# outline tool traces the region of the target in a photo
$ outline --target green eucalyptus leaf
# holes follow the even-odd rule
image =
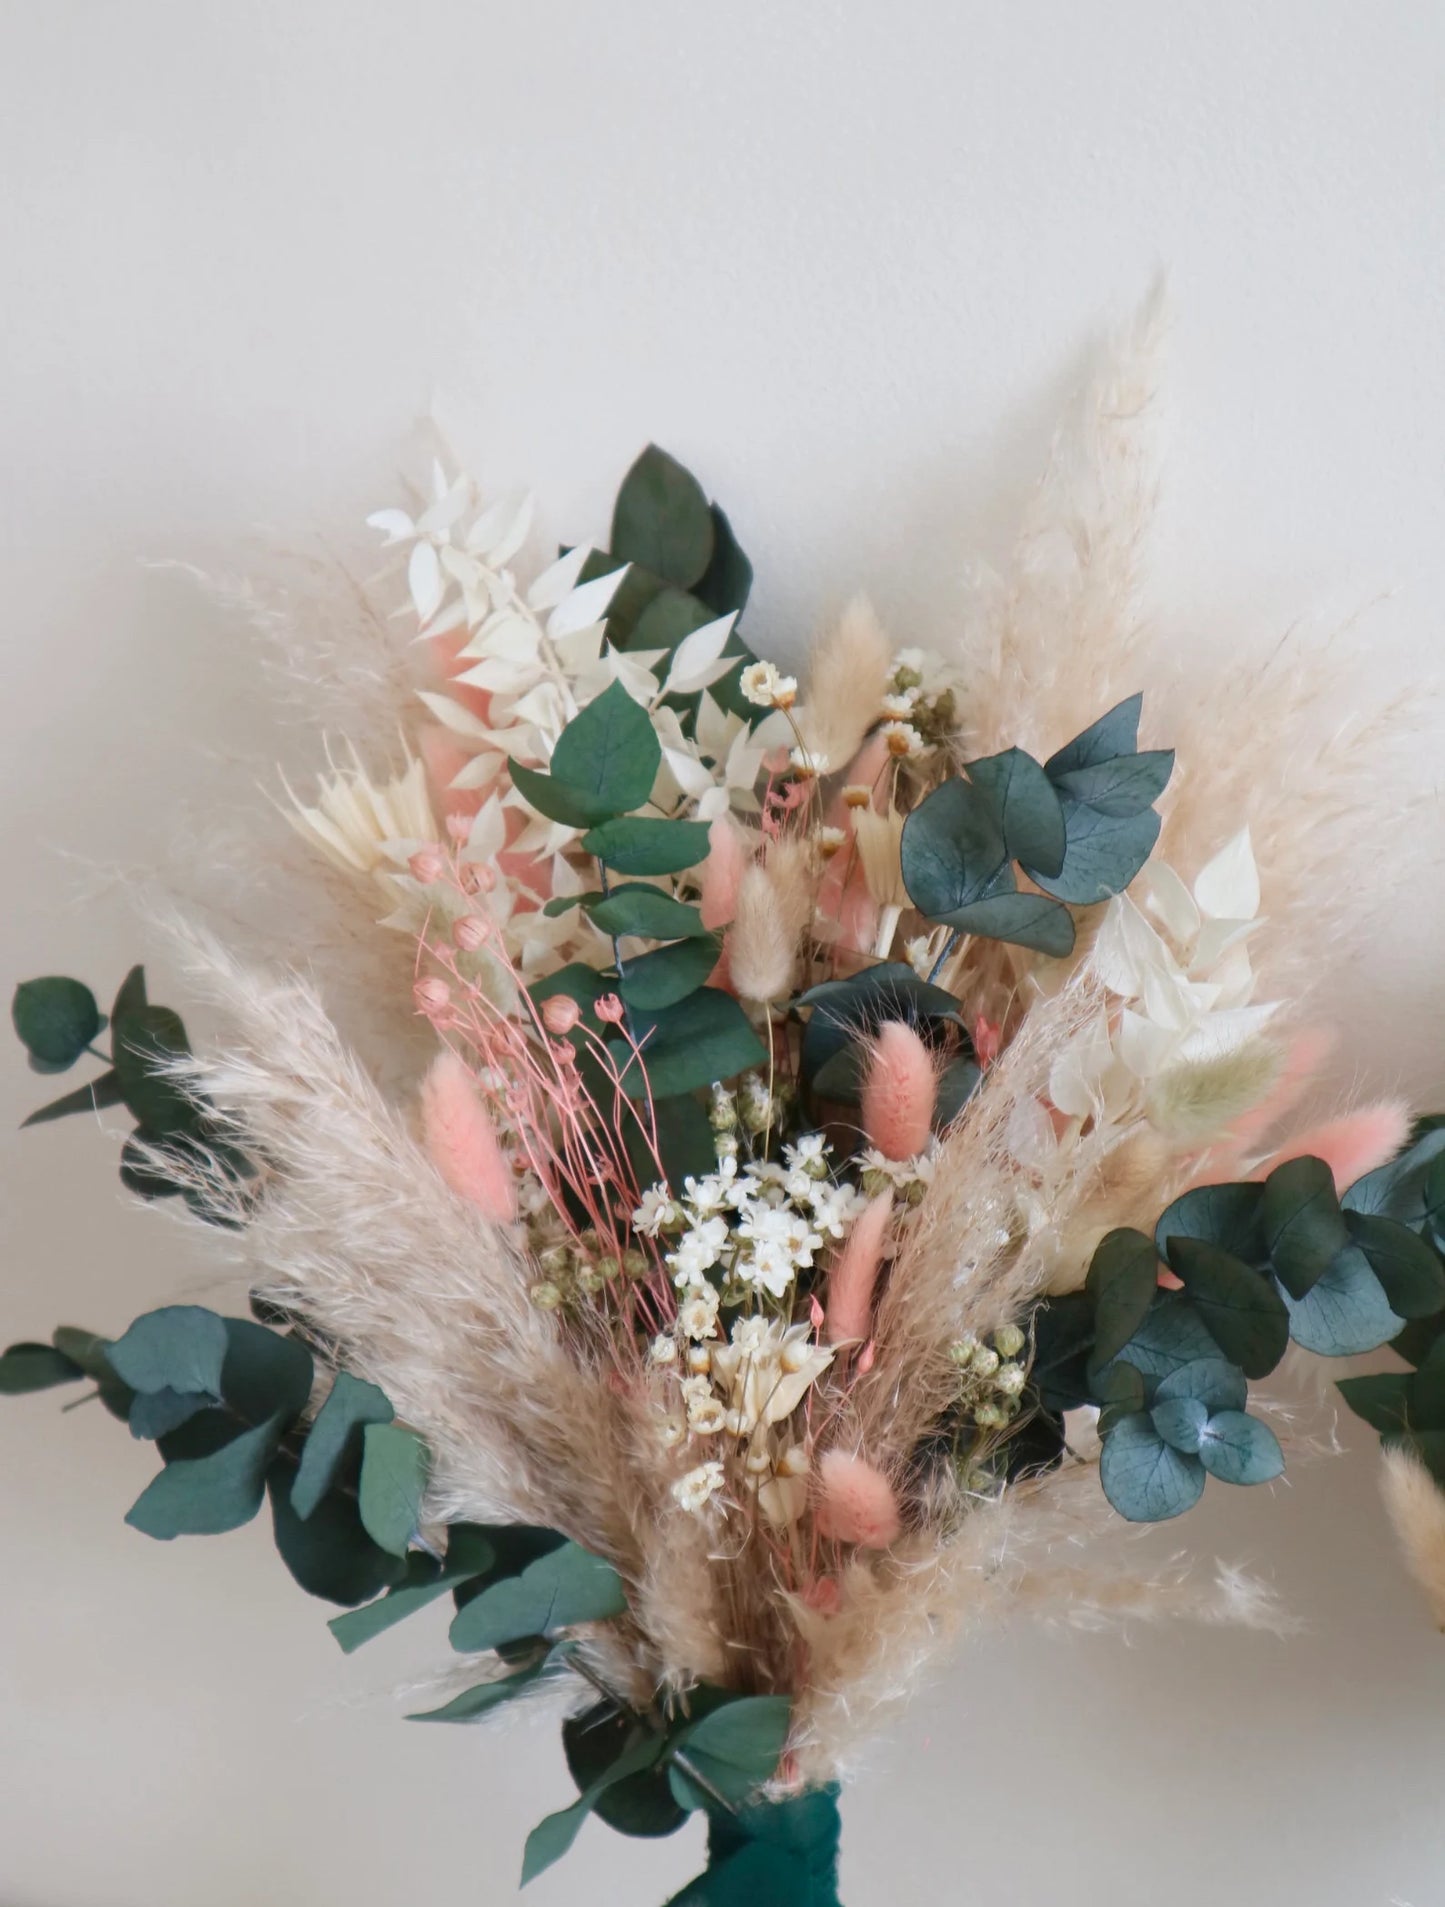
[[[650,1730],[635,1714],[606,1699],[563,1721],[562,1735],[568,1768],[580,1793],[588,1790]],[[655,1764],[606,1788],[596,1799],[593,1812],[615,1831],[634,1837],[657,1838],[671,1834],[683,1825],[686,1816],[671,1793],[666,1769]]]
[[[426,1722],[465,1723],[478,1721],[531,1688],[539,1681],[551,1664],[544,1658],[510,1674],[471,1687],[436,1709],[409,1714],[406,1719]],[[350,1616],[334,1619],[330,1626],[335,1630],[339,1623],[354,1619]]]
[[[820,983],[801,994],[793,1003],[794,1009],[811,1008],[810,1017],[804,1031],[801,1055],[804,1078],[810,1084],[821,1067],[856,1036],[875,1033],[886,1020],[900,1020],[912,1025],[959,1019],[959,1000],[948,992],[921,979],[907,963],[889,962],[866,968],[846,979]]]
[[[1351,1212],[1344,1216],[1348,1232],[1365,1256],[1383,1288],[1391,1310],[1404,1319],[1428,1318],[1445,1309],[1445,1267],[1436,1251],[1408,1227],[1382,1215]]]
[[[584,904],[592,922],[605,933],[615,937],[634,936],[665,940],[708,937],[711,931],[703,923],[698,909],[675,899],[658,888],[638,883],[626,883],[612,889],[607,897],[599,901],[586,900]]]
[[[362,1524],[355,1498],[335,1491],[326,1496],[305,1520],[298,1517],[292,1505],[296,1471],[295,1463],[284,1457],[273,1464],[267,1476],[274,1539],[280,1556],[295,1581],[308,1594],[345,1607],[366,1603],[405,1574],[407,1563],[374,1543]]]
[[[100,1075],[94,1080],[66,1094],[31,1113],[22,1123],[22,1129],[39,1125],[73,1114],[90,1113],[121,1103],[123,1097],[117,1073],[112,1069]]]
[[[1146,1381],[1141,1372],[1126,1360],[1120,1358],[1092,1379],[1089,1387],[1094,1400],[1101,1406],[1098,1427],[1100,1437],[1106,1436],[1118,1420],[1145,1410]]]
[[[521,1883],[524,1887],[563,1856],[570,1848],[583,1822],[602,1794],[611,1786],[650,1767],[660,1758],[664,1746],[662,1737],[648,1734],[618,1758],[573,1804],[546,1817],[530,1833],[525,1844]]]
[[[679,1752],[726,1802],[739,1806],[774,1774],[787,1742],[791,1721],[791,1705],[786,1695],[744,1696],[712,1710],[682,1731],[673,1742],[674,1757]],[[711,1799],[673,1759],[669,1772],[673,1793],[680,1806],[688,1809],[711,1806]]]
[[[623,1614],[627,1600],[621,1578],[613,1567],[574,1543],[565,1541],[513,1575],[490,1586],[460,1607],[450,1629],[451,1645],[460,1652],[484,1651],[523,1636],[544,1635],[585,1622],[600,1621]]]
[[[1064,815],[1058,794],[1036,760],[1016,747],[967,764],[968,779],[990,802],[1008,858],[1055,877],[1063,870],[1066,842]]]
[[[1066,908],[1057,901],[1035,893],[1016,891],[1012,868],[1003,869],[994,890],[949,915],[946,923],[975,936],[1026,947],[1056,958],[1067,957],[1075,945],[1075,925]]]
[[[1408,1429],[1411,1424],[1410,1393],[1411,1379],[1410,1374],[1391,1372],[1348,1378],[1338,1382],[1337,1387],[1349,1408],[1379,1433]],[[1439,1424],[1419,1427],[1445,1429],[1445,1412]]]
[[[961,1053],[950,1061],[941,1073],[933,1117],[933,1126],[936,1131],[943,1131],[959,1116],[981,1082],[982,1070],[976,1061]]]
[[[1104,1441],[1100,1461],[1100,1481],[1109,1502],[1125,1519],[1136,1522],[1160,1522],[1182,1514],[1196,1504],[1204,1488],[1205,1472],[1199,1459],[1173,1449],[1160,1435],[1147,1415],[1140,1414],[1118,1420]]]
[[[1128,1345],[1149,1310],[1158,1288],[1159,1257],[1152,1240],[1131,1228],[1117,1228],[1106,1235],[1094,1252],[1085,1287],[1095,1307],[1095,1342],[1092,1361],[1099,1367],[1110,1363]]]
[[[1142,708],[1142,695],[1137,693],[1114,707],[1043,764],[1046,776],[1057,785],[1064,776],[1135,753],[1137,749],[1138,727]]]
[[[274,1414],[280,1414],[288,1423],[300,1415],[309,1400],[315,1369],[309,1350],[296,1338],[278,1333],[248,1319],[224,1319],[228,1345],[221,1375],[221,1396],[246,1422],[255,1424]]]
[[[622,874],[657,876],[681,871],[699,864],[709,852],[709,827],[703,823],[633,816],[609,820],[590,830],[580,841],[581,849]]]
[[[485,1527],[469,1524],[449,1525],[446,1557],[441,1563],[420,1551],[411,1551],[405,1560],[405,1574],[377,1600],[330,1620],[328,1626],[344,1652],[349,1653],[427,1605],[435,1602],[460,1583],[489,1577],[499,1563],[498,1551]],[[292,1496],[293,1506],[297,1492],[293,1483]]]
[[[676,1004],[704,984],[716,968],[720,952],[720,942],[714,934],[706,937],[683,939],[628,960],[625,973],[619,979],[616,990],[629,1006],[651,1011]]]
[[[1243,1409],[1247,1399],[1247,1383],[1243,1371],[1226,1359],[1212,1356],[1195,1359],[1178,1367],[1160,1380],[1154,1394],[1154,1405],[1184,1399],[1197,1400],[1206,1406],[1208,1413]]]
[[[144,1440],[157,1440],[172,1433],[200,1412],[214,1407],[214,1398],[207,1393],[189,1393],[163,1388],[157,1391],[138,1392],[133,1395],[129,1406],[128,1421],[132,1436]]]
[[[929,919],[944,923],[990,893],[991,886],[1007,868],[1008,856],[1000,823],[987,793],[956,776],[933,790],[907,816],[901,835],[901,866],[905,887],[914,906]]]
[[[110,1016],[113,1023],[142,1010],[149,1006],[144,965],[136,964],[128,971],[116,993]]]
[[[691,589],[706,574],[715,552],[715,530],[711,507],[695,477],[671,455],[650,443],[634,462],[623,480],[614,508],[610,544],[612,556],[640,564],[680,588]]]
[[[390,1402],[378,1387],[341,1370],[310,1428],[300,1458],[292,1494],[292,1506],[299,1518],[306,1519],[339,1480],[350,1481],[359,1467],[365,1425],[390,1423],[395,1415]]]
[[[226,1320],[204,1307],[183,1305],[163,1307],[139,1317],[105,1354],[113,1371],[125,1383],[138,1392],[172,1391],[189,1394],[202,1393],[218,1399],[223,1395],[222,1374],[229,1344]]]
[[[391,1422],[370,1421],[363,1427],[363,1456],[359,1489],[359,1512],[364,1529],[380,1548],[404,1558],[418,1529],[429,1470],[428,1448],[415,1432]]]
[[[1175,756],[1171,749],[1121,755],[1057,774],[1053,784],[1060,795],[1109,817],[1128,818],[1148,810],[1163,792],[1174,768]]]
[[[1362,1251],[1353,1244],[1340,1253],[1302,1299],[1295,1299],[1281,1288],[1289,1314],[1290,1335],[1305,1349],[1324,1356],[1359,1355],[1389,1341],[1399,1330],[1403,1321],[1391,1308],[1384,1289]]]
[[[1261,1220],[1263,1187],[1253,1183],[1233,1183],[1205,1186],[1185,1193],[1167,1208],[1156,1225],[1155,1238],[1162,1257],[1169,1259],[1170,1240],[1175,1237],[1199,1240],[1227,1252],[1253,1266],[1260,1266],[1267,1257]]]
[[[41,1071],[64,1071],[76,1062],[105,1024],[93,992],[81,982],[65,976],[46,976],[18,984],[12,998],[12,1022],[16,1033]]]
[[[816,1098],[846,1105],[857,1105],[860,1101],[868,1067],[868,1049],[862,1042],[852,1042],[831,1055],[814,1073],[811,1082],[811,1091]]]
[[[567,826],[585,829],[615,817],[621,810],[611,802],[585,790],[576,788],[555,776],[510,760],[509,773],[513,785],[532,809],[544,817]]]
[[[1389,1163],[1355,1181],[1342,1196],[1341,1205],[1347,1211],[1384,1216],[1418,1229],[1445,1207],[1445,1125],[1426,1125],[1403,1153]]]
[[[554,746],[550,766],[553,779],[607,807],[611,815],[625,814],[647,802],[661,761],[661,745],[648,712],[615,680],[566,725]]]
[[[649,1089],[656,1099],[680,1095],[731,1077],[767,1061],[767,1051],[736,999],[720,990],[703,986],[673,1006],[653,1012],[634,1012],[632,1032],[642,1047],[642,1067],[624,1041],[613,1041],[608,1049],[622,1076],[624,1090],[634,1099],[645,1098]]]
[[[116,1021],[112,1032],[112,1057],[124,1103],[145,1131],[160,1140],[174,1134],[193,1135],[202,1114],[195,1100],[162,1070],[168,1061],[189,1054],[189,1044],[182,1018],[169,1008],[145,1006]]]
[[[638,617],[628,643],[630,649],[642,651],[672,651],[689,635],[716,619],[715,612],[695,595],[685,590],[669,586],[661,589],[647,604]]]
[[[1241,1411],[1223,1411],[1212,1416],[1204,1428],[1199,1447],[1199,1457],[1207,1472],[1225,1482],[1240,1485],[1256,1485],[1273,1479],[1284,1471],[1284,1459],[1276,1437],[1267,1425]]]
[[[1317,1158],[1304,1157],[1291,1160],[1275,1169],[1265,1181],[1260,1214],[1263,1237],[1277,1277],[1293,1298],[1302,1299],[1351,1239],[1341,1212],[1330,1167]],[[1445,1302],[1445,1285],[1442,1285],[1441,1302]]]
[[[127,1421],[134,1392],[115,1373],[107,1356],[112,1340],[93,1332],[71,1326],[58,1326],[52,1334],[52,1346],[97,1384],[102,1405],[113,1417]]]
[[[707,568],[695,586],[696,593],[714,614],[741,613],[749,598],[754,574],[752,565],[738,543],[728,518],[715,502],[710,511],[714,534],[713,554]]]
[[[654,1099],[653,1105],[663,1177],[675,1194],[681,1194],[687,1177],[701,1177],[715,1170],[717,1163],[717,1145],[706,1110],[687,1093]],[[657,1166],[637,1118],[628,1123],[625,1135],[638,1183],[648,1184],[655,1180]]]
[[[1170,1260],[1203,1322],[1227,1358],[1251,1378],[1261,1378],[1273,1370],[1283,1356],[1290,1336],[1289,1314],[1275,1286],[1242,1260],[1203,1241],[1175,1236],[1169,1240]]]
[[[207,1456],[170,1462],[138,1498],[125,1519],[128,1524],[157,1539],[166,1540],[185,1534],[217,1534],[242,1526],[256,1515],[263,1496],[267,1471],[281,1441],[283,1420],[278,1416],[237,1435]]]
[[[1155,1430],[1174,1450],[1190,1455],[1199,1454],[1202,1434],[1211,1416],[1207,1406],[1196,1397],[1185,1396],[1159,1400],[1157,1396],[1150,1415]]]
[[[1038,886],[1055,899],[1073,905],[1093,905],[1124,891],[1144,866],[1157,842],[1162,822],[1152,810],[1125,816],[1110,815],[1066,797],[1063,802],[1067,845],[1061,870],[1055,876],[1029,864],[1026,869]]]
[[[0,1358],[0,1395],[20,1395],[79,1380],[85,1373],[81,1366],[52,1345],[21,1341],[8,1347]]]
[[[1143,1375],[1151,1395],[1156,1385],[1183,1366],[1204,1359],[1220,1360],[1222,1352],[1194,1306],[1182,1292],[1160,1291],[1127,1346],[1127,1361]]]

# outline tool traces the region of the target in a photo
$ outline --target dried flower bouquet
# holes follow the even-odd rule
[[[1108,365],[1034,504],[1012,574],[976,583],[950,655],[895,645],[862,599],[823,630],[801,683],[741,640],[752,571],[725,516],[674,458],[649,447],[622,484],[608,542],[530,565],[531,507],[438,470],[430,496],[370,519],[397,559],[403,638],[366,690],[407,742],[392,758],[350,746],[288,804],[334,926],[255,964],[192,932],[185,963],[230,1030],[200,1053],[133,970],[111,1008],[106,1070],[34,1117],[122,1105],[134,1119],[121,1176],[144,1197],[179,1196],[246,1271],[253,1316],[168,1305],[111,1339],[68,1328],[0,1359],[10,1392],[83,1379],[164,1461],[127,1520],[155,1538],[234,1529],[269,1502],[279,1552],[302,1587],[345,1608],[330,1624],[344,1650],[448,1596],[462,1686],[420,1719],[463,1723],[553,1688],[570,1693],[563,1738],[579,1794],[528,1837],[524,1881],[565,1853],[587,1814],[646,1837],[709,1814],[711,1864],[679,1901],[836,1898],[837,1786],[891,1705],[956,1633],[1006,1608],[1271,1621],[1268,1594],[1233,1571],[1142,1570],[1110,1534],[1189,1509],[1211,1478],[1243,1486],[1280,1474],[1285,1413],[1250,1392],[1294,1343],[1330,1357],[1397,1341],[1418,1370],[1343,1387],[1392,1442],[1390,1497],[1422,1580],[1445,1597],[1445,1378],[1439,1375],[1445,1124],[1370,1104],[1305,1133],[1289,1127],[1327,1046],[1307,1010],[1332,857],[1349,850],[1380,725],[1261,759],[1237,740],[1238,681],[1164,734],[1144,708],[1136,568],[1147,503],[1154,319],[1148,313]],[[72,1066],[107,1025],[88,987],[54,976],[18,988],[14,1025],[41,1071]],[[1274,733],[1304,735],[1299,680],[1267,671],[1247,693]],[[365,1064],[335,1022],[363,991]]]

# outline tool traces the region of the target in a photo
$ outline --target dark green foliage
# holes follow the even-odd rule
[[[649,445],[638,457],[624,479],[615,504],[611,535],[611,556],[639,564],[681,589],[690,589],[702,579],[714,557],[715,531],[711,509],[698,481],[678,461],[655,445]]]
[[[104,1021],[93,992],[81,982],[64,976],[47,976],[18,984],[12,1000],[12,1022],[17,1035],[26,1047],[35,1070],[43,1072],[68,1071],[102,1030]]]
[[[1139,696],[1111,711],[1043,765],[1017,748],[966,765],[963,775],[942,783],[907,816],[902,839],[902,872],[910,898],[924,916],[958,931],[1022,945],[1056,957],[1072,951],[1075,929],[1067,905],[1091,905],[1124,890],[1144,864],[1158,836],[1159,822],[1151,807],[1168,781],[1174,759],[1171,751],[1136,752]],[[1043,893],[1019,891],[1015,867],[1019,867]]]
[[[1129,1330],[1145,1294],[1143,1240],[1132,1290],[1122,1283],[1120,1234],[1111,1234],[1097,1252],[1087,1289],[1096,1306],[1094,1354],[1088,1367],[1104,1440],[1101,1480],[1114,1507],[1137,1521],[1177,1514],[1196,1498],[1206,1473],[1237,1485],[1265,1481],[1280,1473],[1282,1459],[1273,1433],[1246,1414],[1247,1379],[1264,1376],[1277,1364],[1290,1338],[1320,1355],[1355,1355],[1390,1341],[1421,1365],[1417,1373],[1348,1379],[1340,1386],[1348,1404],[1384,1434],[1405,1439],[1432,1461],[1430,1439],[1440,1438],[1445,1459],[1445,1271],[1436,1242],[1445,1167],[1445,1128],[1427,1122],[1404,1155],[1337,1197],[1329,1167],[1313,1158],[1292,1159],[1259,1183],[1224,1184],[1195,1189],[1174,1202],[1157,1222],[1154,1246],[1184,1283],[1182,1292],[1155,1292]],[[1035,1370],[1042,1396],[1058,1373]]]
[[[704,984],[716,968],[720,952],[720,941],[717,935],[710,934],[700,937],[683,939],[630,959],[617,987],[620,996],[631,1007],[648,1010],[658,1010],[678,1003]]]
[[[328,1625],[343,1650],[348,1653],[417,1611],[438,1600],[458,1584],[485,1577],[499,1566],[500,1558],[490,1532],[478,1525],[458,1524],[449,1526],[446,1555],[442,1562],[421,1551],[412,1551],[406,1559],[404,1575],[378,1600],[330,1621]],[[297,1491],[293,1488],[292,1501],[295,1505]]]
[[[710,931],[703,925],[699,911],[650,885],[625,883],[598,900],[585,899],[583,904],[594,923],[613,938],[629,935],[667,940],[708,937]]]
[[[283,1424],[279,1415],[251,1429],[242,1431],[219,1449],[203,1457],[172,1461],[150,1484],[128,1513],[125,1521],[146,1534],[165,1541],[183,1534],[217,1534],[240,1526],[256,1515],[264,1494],[267,1471],[280,1446]]]
[[[370,1537],[381,1549],[404,1559],[417,1532],[428,1476],[428,1455],[423,1441],[413,1432],[390,1421],[366,1422],[363,1432],[363,1454],[358,1499],[361,1522]]]
[[[607,821],[590,830],[581,840],[580,847],[612,869],[623,874],[656,876],[676,872],[698,865],[708,854],[709,827],[702,823],[634,816]]]
[[[19,1395],[79,1380],[84,1374],[79,1364],[51,1345],[21,1341],[8,1347],[0,1358],[0,1395]]]
[[[313,1422],[303,1450],[291,1496],[292,1506],[301,1520],[309,1517],[326,1494],[339,1482],[353,1482],[360,1468],[363,1433],[367,1425],[391,1423],[393,1414],[390,1403],[380,1389],[341,1370]]]
[[[517,1574],[502,1576],[462,1605],[450,1627],[452,1646],[463,1653],[487,1650],[522,1637],[544,1635],[584,1622],[603,1620],[622,1613],[627,1603],[621,1579],[609,1564],[569,1541],[526,1564]]]
[[[569,1770],[580,1793],[592,1787],[609,1766],[649,1732],[647,1722],[629,1710],[605,1699],[563,1722],[562,1737]],[[632,1836],[654,1838],[674,1833],[686,1820],[686,1812],[673,1796],[665,1769],[654,1765],[608,1787],[594,1804],[594,1812],[616,1831]]]
[[[632,1037],[642,1047],[642,1067],[626,1043],[615,1039],[608,1049],[622,1076],[624,1089],[633,1099],[643,1099],[649,1091],[658,1099],[683,1094],[767,1062],[767,1051],[736,999],[721,990],[703,986],[671,1006],[651,1011],[634,1010],[631,1021]]]

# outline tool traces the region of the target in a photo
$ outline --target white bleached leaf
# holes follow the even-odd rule
[[[366,518],[367,525],[383,533],[389,545],[408,540],[415,534],[415,527],[412,519],[404,510],[394,508],[377,511]]]
[[[1184,882],[1174,870],[1164,862],[1155,860],[1148,863],[1142,872],[1138,885],[1143,889],[1148,909],[1162,924],[1166,932],[1177,945],[1186,947],[1191,944],[1200,927],[1199,909]]]
[[[476,717],[449,696],[428,691],[418,691],[418,697],[439,722],[453,732],[468,739],[486,741],[491,738],[491,731]]]
[[[1211,973],[1230,951],[1253,935],[1263,923],[1257,919],[1241,920],[1211,918],[1202,924],[1189,970],[1193,974]]]
[[[505,565],[519,550],[530,532],[534,509],[534,499],[530,493],[500,497],[478,517],[465,539],[466,548],[483,557],[493,569]]]
[[[1124,999],[1138,999],[1144,994],[1146,975],[1168,976],[1175,967],[1162,940],[1127,894],[1119,894],[1109,903],[1099,930],[1092,955],[1092,966],[1107,988]]]
[[[418,534],[429,536],[446,536],[464,512],[469,500],[470,486],[467,479],[461,478],[447,488],[444,475],[438,467],[434,478],[435,499],[416,521]]]
[[[1122,1012],[1115,1038],[1115,1046],[1121,1062],[1137,1079],[1152,1078],[1170,1062],[1179,1043],[1177,1034],[1126,1008]]]
[[[474,819],[462,856],[466,861],[493,862],[507,844],[507,822],[500,803],[494,796],[482,805]]]
[[[430,621],[442,601],[444,582],[437,552],[433,544],[419,540],[413,547],[408,566],[408,585],[413,605],[419,620],[424,624]]]
[[[574,548],[548,566],[534,581],[527,592],[527,601],[532,610],[543,611],[554,609],[576,587],[578,577],[591,553],[591,546],[583,544]]]
[[[733,666],[732,660],[720,661],[736,620],[736,611],[696,629],[678,645],[664,685],[665,693],[690,694],[710,686]]]
[[[623,565],[609,574],[579,585],[553,610],[548,621],[548,636],[555,640],[568,636],[602,620],[626,572],[627,565]]]
[[[472,757],[453,778],[449,785],[452,790],[469,791],[487,787],[493,782],[504,764],[505,757],[499,753],[483,752]]]
[[[1194,884],[1194,896],[1203,914],[1211,918],[1251,922],[1260,912],[1260,884],[1247,825],[1201,871]]]
[[[690,798],[696,800],[710,791],[716,784],[712,772],[683,749],[664,749],[664,759],[682,792]]]
[[[1084,1118],[1095,1110],[1099,1094],[1099,1085],[1114,1056],[1106,1021],[1098,1019],[1057,1057],[1050,1070],[1049,1098],[1059,1111],[1072,1118]]]

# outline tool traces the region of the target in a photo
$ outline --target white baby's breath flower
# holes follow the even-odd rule
[[[703,1463],[687,1473],[672,1485],[672,1493],[676,1501],[686,1510],[694,1514],[700,1514],[715,1495],[723,1488],[724,1476],[722,1463],[714,1460]]]
[[[640,1205],[632,1214],[632,1225],[640,1234],[656,1238],[662,1230],[675,1222],[681,1216],[679,1208],[665,1186],[658,1184],[643,1193]]]
[[[681,1306],[678,1315],[679,1326],[687,1337],[696,1341],[706,1340],[716,1335],[719,1294],[711,1284],[692,1287],[692,1293]]]
[[[649,1355],[652,1362],[659,1365],[673,1364],[677,1357],[677,1348],[674,1338],[668,1334],[660,1334],[654,1338],[650,1347]]]
[[[885,723],[879,731],[886,743],[889,753],[895,757],[911,759],[922,755],[924,744],[922,736],[912,724],[901,720],[894,720]]]
[[[706,1436],[720,1433],[726,1427],[727,1409],[717,1397],[708,1396],[689,1401],[688,1410],[689,1429],[693,1434]]]
[[[870,1203],[865,1196],[853,1186],[844,1184],[815,1183],[812,1188],[811,1201],[812,1221],[818,1231],[833,1239],[841,1239]]]
[[[918,694],[917,689],[911,688],[903,691],[886,694],[881,700],[880,711],[883,716],[892,721],[907,721],[915,706]]]
[[[699,1285],[705,1282],[705,1275],[717,1262],[728,1241],[728,1225],[722,1217],[714,1217],[701,1221],[682,1235],[674,1251],[667,1254],[667,1263],[672,1270],[676,1286]]]
[[[760,661],[752,664],[742,671],[739,681],[741,692],[747,700],[757,706],[783,708],[791,706],[796,697],[798,685],[796,678],[782,675],[771,661]]]
[[[789,1167],[809,1172],[811,1176],[820,1177],[826,1175],[826,1162],[827,1142],[823,1133],[813,1132],[800,1135],[798,1139],[785,1147],[785,1158]],[[822,1171],[818,1172],[815,1168],[822,1166]]]

